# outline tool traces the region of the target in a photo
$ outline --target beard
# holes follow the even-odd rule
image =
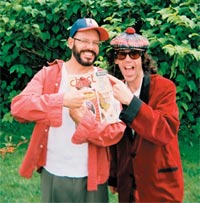
[[[90,50],[83,50],[79,52],[78,52],[75,46],[73,46],[72,51],[73,54],[75,58],[78,62],[80,64],[84,66],[89,66],[93,65],[97,58],[97,55],[94,51]],[[94,54],[94,60],[92,61],[85,61],[81,59],[81,53],[84,52],[86,52],[84,51],[91,52]]]

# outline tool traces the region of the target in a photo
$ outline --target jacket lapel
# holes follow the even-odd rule
[[[143,79],[140,95],[140,99],[147,104],[149,100],[149,96],[150,82],[150,76],[149,74],[145,74],[143,78]]]

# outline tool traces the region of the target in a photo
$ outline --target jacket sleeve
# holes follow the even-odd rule
[[[19,121],[20,122],[32,122],[43,123],[56,127],[61,125],[62,119],[63,96],[63,94],[54,93],[52,94],[44,94],[43,92],[44,88],[46,71],[44,67],[37,73],[36,74],[21,93],[15,97],[13,99],[11,103],[11,113],[15,119]]]
[[[123,135],[123,133],[125,129],[125,124],[122,122],[115,123],[111,124],[103,123],[100,122],[95,120],[94,116],[93,116],[89,113],[87,114],[86,114],[82,120],[78,125],[74,134],[72,138],[72,142],[76,144],[80,144],[86,142],[90,142],[96,145],[101,146],[109,146],[115,144],[120,141]]]
[[[168,80],[165,84],[161,84],[153,90],[153,94],[150,97],[149,103],[147,104],[143,102],[138,98],[134,96],[129,106],[123,109],[120,115],[120,119],[124,121],[129,127],[133,129],[141,136],[145,139],[153,143],[161,145],[166,144],[177,135],[179,127],[178,110],[176,103],[176,90],[175,86],[172,82]]]

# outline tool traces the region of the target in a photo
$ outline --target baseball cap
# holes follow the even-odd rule
[[[148,48],[149,44],[149,40],[141,35],[137,34],[134,28],[130,27],[128,27],[125,32],[116,37],[111,40],[110,45],[115,49],[130,49],[144,51]]]
[[[87,30],[94,30],[98,31],[100,38],[101,41],[107,40],[109,39],[109,35],[106,29],[102,27],[100,27],[94,19],[90,18],[80,18],[82,19],[78,19],[72,26],[70,31],[70,35],[68,36],[73,37],[77,31],[79,32]]]

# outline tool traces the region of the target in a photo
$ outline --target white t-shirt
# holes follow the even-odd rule
[[[88,143],[80,144],[73,144],[70,139],[75,131],[75,124],[69,115],[69,108],[63,107],[62,113],[63,119],[62,117],[63,124],[59,127],[50,127],[49,132],[48,138],[47,153],[47,160],[46,165],[44,168],[51,173],[58,176],[77,177],[84,177],[88,175]],[[69,90],[67,83],[67,73],[64,64],[62,68],[62,73],[61,84],[58,92],[65,92]]]

